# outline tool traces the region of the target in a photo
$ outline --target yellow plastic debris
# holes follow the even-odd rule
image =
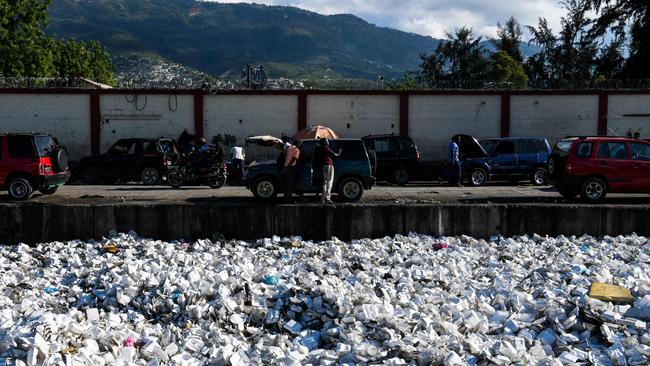
[[[591,286],[589,293],[589,297],[600,300],[614,302],[619,302],[632,303],[634,300],[629,289],[621,286],[597,282],[593,282]]]
[[[108,244],[103,247],[103,250],[112,254],[115,254],[119,252],[119,248],[113,244]]]

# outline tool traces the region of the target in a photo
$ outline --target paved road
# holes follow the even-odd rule
[[[534,203],[557,204],[575,203],[580,204],[580,200],[565,200],[551,187],[492,185],[477,188],[473,187],[459,188],[430,184],[425,186],[409,186],[405,187],[379,186],[367,191],[362,201],[368,203],[472,203]],[[33,202],[64,203],[98,203],[121,202],[179,202],[184,201],[195,202],[236,203],[256,202],[251,192],[242,187],[226,187],[216,190],[200,186],[176,189],[166,186],[157,186],[151,187],[135,184],[131,185],[97,186],[68,185],[61,188],[56,194],[49,196],[34,194]],[[610,195],[605,202],[610,204],[645,205],[650,204],[650,195]],[[299,202],[315,202],[314,195],[303,197]],[[6,194],[1,194],[0,202],[10,202]]]

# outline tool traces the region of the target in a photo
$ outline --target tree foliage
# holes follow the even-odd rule
[[[14,77],[63,77],[72,78],[83,77],[110,84],[114,84],[113,67],[109,53],[96,41],[83,42],[71,39],[65,40],[57,40],[53,37],[46,35],[43,30],[47,25],[48,16],[47,9],[51,0],[0,0],[0,75]]]
[[[594,25],[592,33],[597,36],[601,36],[605,34],[609,31],[613,32],[619,39],[625,39],[629,34],[629,56],[625,63],[622,73],[623,76],[629,78],[650,78],[650,36],[650,2],[647,0],[591,0],[590,4],[599,12],[599,16]],[[614,43],[613,47],[617,48]],[[616,53],[613,57],[617,57]]]
[[[505,24],[497,23],[498,30],[497,31],[497,37],[491,40],[497,50],[504,51],[512,58],[517,61],[522,62],[523,58],[520,48],[519,49],[522,39],[522,31],[521,26],[515,17],[511,16],[506,22]]]
[[[518,87],[522,87],[529,80],[521,62],[510,56],[506,51],[501,50],[492,54],[491,57],[492,64],[489,76],[491,81],[502,82],[508,82]]]

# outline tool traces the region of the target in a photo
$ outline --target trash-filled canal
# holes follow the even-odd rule
[[[79,364],[95,365],[136,364],[214,365],[283,364],[412,364],[477,365],[498,364],[553,365],[581,363],[627,365],[649,364],[650,338],[646,321],[650,321],[650,243],[645,237],[550,237],[530,236],[479,240],[468,237],[435,237],[412,234],[372,240],[310,242],[295,238],[270,238],[253,242],[209,240],[188,243],[149,240],[131,233],[91,242],[76,241],[0,247],[0,364],[54,365]]]

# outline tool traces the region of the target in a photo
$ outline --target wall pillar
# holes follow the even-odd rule
[[[598,128],[597,126],[598,135],[605,136],[608,134],[608,94],[604,92],[599,93],[598,116]]]
[[[101,122],[100,99],[100,94],[96,91],[92,91],[90,94],[90,118],[91,154],[94,155],[100,154],[101,136]]]
[[[299,91],[298,94],[298,124],[297,129],[299,131],[307,127],[307,93],[304,91]]]
[[[202,91],[198,91],[193,94],[194,104],[194,135],[198,138],[204,137],[204,94]]]
[[[400,135],[407,136],[409,135],[409,95],[406,91],[399,94],[399,119]]]
[[[511,115],[511,95],[504,92],[501,96],[501,137],[510,137]]]

